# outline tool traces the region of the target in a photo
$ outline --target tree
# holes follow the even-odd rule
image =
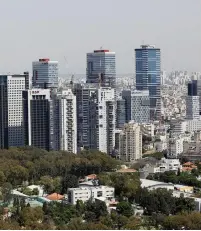
[[[39,191],[38,188],[34,188],[32,192],[32,195],[39,195]]]
[[[1,188],[1,190],[3,198],[4,203],[9,203],[11,201],[12,197],[11,193],[12,191],[12,185],[9,183],[4,183]]]
[[[40,185],[44,187],[45,192],[50,193],[52,193],[54,190],[53,180],[52,177],[48,176],[42,176],[40,179]]]
[[[135,196],[136,192],[139,188],[140,186],[140,182],[139,175],[136,173],[120,173],[114,172],[116,173],[108,173],[98,175],[100,182],[104,183],[109,186],[111,186],[115,188],[115,195],[121,198],[125,197],[132,201]]]
[[[19,217],[20,225],[27,227],[27,226],[31,227],[35,225],[35,223],[37,223],[43,220],[44,214],[41,207],[32,208],[30,207],[25,207],[21,210],[20,215],[20,219]]]
[[[89,221],[93,221],[97,220],[102,216],[107,216],[108,213],[106,204],[105,203],[105,202],[97,200],[98,201],[93,202],[90,200],[86,202],[85,207],[85,219],[87,219]]]
[[[134,214],[132,206],[129,202],[121,201],[123,202],[119,202],[117,205],[117,212],[121,215],[128,217],[130,217]]]
[[[134,217],[130,217],[126,224],[123,228],[126,230],[139,230],[139,229],[142,224],[142,222],[140,218]]]
[[[74,188],[78,187],[78,179],[75,175],[69,174],[65,176],[62,180],[61,186],[62,190],[61,188],[61,193],[63,194],[67,193],[68,188]]]
[[[76,205],[76,209],[78,213],[78,215],[82,216],[80,215],[84,214],[85,210],[85,203],[84,205],[83,201],[79,200],[77,200]]]

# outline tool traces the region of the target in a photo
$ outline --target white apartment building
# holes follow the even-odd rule
[[[117,139],[119,140],[118,153],[119,157],[121,160],[131,162],[142,158],[142,134],[140,125],[132,121],[127,124],[125,124],[123,129],[122,130],[119,134],[119,138]]]
[[[26,76],[24,75],[0,75],[0,95],[1,93],[0,102],[0,115],[1,113],[0,120],[0,148],[6,148],[18,146],[24,146],[24,136],[23,115],[22,92],[25,88],[26,82]]]
[[[89,187],[85,187],[73,188],[69,188],[67,192],[68,196],[68,202],[71,204],[75,205],[78,200],[80,200],[84,202],[86,202],[90,199],[94,199],[109,200],[113,199],[115,195],[114,194],[115,190],[113,187],[103,186],[93,186]]]
[[[192,120],[196,119],[198,120],[200,118],[199,113],[199,96],[192,96],[188,95],[186,98],[186,119],[188,120]]]
[[[102,152],[109,153],[111,154],[113,149],[115,145],[115,127],[116,119],[115,114],[116,116],[115,105],[115,90],[111,88],[102,88],[98,89],[98,112],[97,110],[98,115],[97,122],[98,122],[97,137],[97,141],[98,150]]]
[[[182,164],[181,166],[179,159],[168,159],[162,158],[160,162],[155,165],[153,165],[147,164],[143,169],[142,168],[140,172],[142,172],[147,173],[144,175],[147,175],[157,173],[162,173],[166,171],[172,171],[177,172],[179,171],[177,170],[182,168]]]
[[[68,90],[63,90],[62,93],[57,95],[58,104],[59,108],[58,113],[55,115],[58,115],[54,118],[59,120],[54,122],[59,122],[58,131],[54,131],[59,134],[58,139],[58,150],[68,151],[68,152],[76,154],[77,152],[77,115],[76,100],[76,96],[73,94],[71,89],[66,89]]]
[[[50,59],[46,58],[42,58],[44,59],[39,59],[39,61],[34,61],[32,64],[33,74],[32,83],[32,87],[49,88],[57,88],[58,86],[58,61],[50,61]]]
[[[153,123],[142,123],[141,125],[140,123],[141,129],[142,134],[149,137],[153,137],[154,135],[154,131],[155,127]]]

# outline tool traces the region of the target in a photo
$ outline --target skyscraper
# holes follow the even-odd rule
[[[48,89],[33,89],[29,90],[23,91],[23,105],[24,127],[24,139],[25,145],[27,145],[43,149],[49,151],[53,149],[52,138],[51,139],[52,132],[51,132],[53,127],[52,125],[50,113],[51,100],[50,95],[50,90]]]
[[[23,114],[22,95],[22,91],[25,90],[26,80],[27,75],[0,75],[0,147],[1,149],[18,146],[24,146],[24,140],[23,133],[24,135],[23,118]]]
[[[58,104],[58,109],[54,111],[55,115],[54,118],[55,122],[53,123],[57,126],[54,126],[54,133],[58,134],[57,139],[56,136],[54,140],[55,142],[55,149],[58,150],[68,151],[68,152],[76,154],[77,152],[77,119],[76,96],[73,94],[71,89],[66,89],[68,90],[64,90],[60,93],[58,93],[56,97],[57,97],[56,101]]]
[[[115,87],[116,85],[116,63],[115,52],[112,52],[108,50],[96,50],[92,53],[87,53],[87,64],[86,77],[87,83],[98,83],[103,87]]]
[[[150,105],[149,96],[149,91],[147,90],[140,90],[142,91],[136,90],[123,90],[122,92],[122,96],[126,103],[126,121],[127,123],[131,120],[135,122],[136,123],[149,123],[150,121],[150,108],[149,103]]]
[[[119,128],[123,128],[123,127],[126,122],[126,100],[124,99],[121,98],[123,97],[118,97],[116,103],[116,127]]]
[[[150,115],[151,119],[160,119],[161,111],[161,62],[160,49],[156,48],[154,47],[156,46],[146,45],[142,45],[140,49],[135,49],[136,65],[136,89],[139,90],[149,90],[150,102]]]
[[[115,114],[115,89],[103,87],[104,88],[99,88],[87,86],[83,86],[82,93],[82,118],[83,118],[81,127],[82,135],[82,144],[84,148],[89,149],[96,149],[100,151],[104,152],[111,155],[113,149],[115,145],[115,125],[116,121]]]
[[[200,103],[199,100],[198,89],[197,80],[193,80],[189,83],[188,84],[188,95],[186,99],[186,118],[189,120],[199,119],[199,110],[200,112],[199,103]]]
[[[39,61],[34,61],[32,64],[33,73],[32,82],[32,87],[49,88],[57,88],[58,86],[58,61],[51,61],[47,58],[43,58],[45,59],[39,59]]]

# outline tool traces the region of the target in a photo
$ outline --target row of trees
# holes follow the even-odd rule
[[[84,151],[80,154],[76,155],[62,151],[58,152],[55,151],[49,152],[40,149],[29,147],[24,147],[22,148],[15,148],[7,150],[0,150],[0,188],[5,182],[9,182],[13,187],[24,185],[22,184],[27,181],[31,184],[39,183],[45,186],[48,193],[55,191],[62,193],[66,193],[67,187],[66,182],[70,185],[75,186],[79,178],[93,173],[98,174],[102,172],[113,171],[118,167],[120,163],[116,160],[105,154],[98,151]]]
[[[140,190],[136,193],[135,202],[141,205],[144,209],[144,214],[149,216],[153,214],[153,213],[160,214],[168,215],[172,214],[177,214],[183,212],[190,212],[194,211],[195,207],[194,199],[190,198],[185,198],[182,196],[178,198],[174,197],[172,191],[170,190],[162,189],[158,189],[150,191],[146,189],[138,189]]]
[[[182,172],[178,171],[177,175],[174,171],[169,171],[162,173],[156,173],[147,177],[147,179],[160,181],[169,183],[170,182],[174,184],[182,184],[190,186],[198,187],[201,188],[201,181],[197,180],[196,175],[197,177],[197,170],[192,170],[192,174],[191,174],[187,172]]]

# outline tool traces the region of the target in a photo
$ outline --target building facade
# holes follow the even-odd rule
[[[25,90],[26,84],[26,75],[0,75],[0,148],[3,149],[7,148],[12,147],[24,146],[24,141],[23,137],[24,133],[23,118],[22,92]]]
[[[149,90],[150,102],[150,113],[151,119],[160,119],[161,113],[161,60],[160,49],[156,48],[154,47],[156,46],[146,45],[142,45],[140,49],[135,49],[136,67],[136,89],[139,90]]]
[[[33,75],[32,80],[32,87],[35,88],[39,87],[42,88],[57,88],[58,86],[58,61],[50,61],[50,59],[46,58],[42,59],[39,59],[39,61],[34,61],[32,64]]]
[[[140,125],[131,121],[130,123],[126,124],[125,125],[121,132],[119,134],[118,140],[119,142],[118,147],[116,147],[118,151],[118,155],[121,160],[128,162],[132,162],[134,161],[142,158],[142,135]]]
[[[31,146],[43,149],[49,151],[53,149],[53,138],[50,136],[53,136],[54,132],[53,131],[53,126],[51,118],[51,105],[50,90],[48,89],[33,89],[29,90],[23,91],[23,110],[24,132],[24,141],[25,145]]]
[[[115,132],[116,120],[115,116],[116,112],[115,101],[115,89],[111,88],[104,87],[98,88],[91,86],[85,85],[82,89],[82,98],[81,109],[80,111],[82,115],[82,123],[80,123],[82,134],[82,146],[86,149],[96,149],[102,152],[106,153],[111,154],[115,144]]]
[[[188,94],[186,100],[186,118],[189,120],[198,120],[200,117],[200,106],[199,108],[200,101],[198,93],[198,87],[197,80],[193,80],[189,83],[188,84]]]
[[[126,122],[126,100],[119,97],[116,102],[116,127],[119,128],[123,128],[123,127]]]
[[[93,199],[91,200],[102,198],[100,199],[109,200],[114,199],[114,193],[115,189],[112,187],[104,186],[100,186],[92,187],[94,186],[88,187],[84,187],[80,186],[79,188],[69,188],[67,193],[68,195],[68,202],[71,204],[75,205],[78,200],[80,200],[84,202],[86,202],[91,199]]]
[[[135,121],[137,123],[149,123],[150,121],[150,108],[149,103],[150,105],[149,96],[149,91],[145,90],[141,91],[137,90],[123,90],[122,93],[122,97],[125,101],[125,112],[126,120],[127,124],[130,120]]]
[[[56,137],[55,141],[57,142],[56,146],[56,150],[61,150],[76,154],[77,152],[77,113],[76,96],[73,94],[71,89],[66,89],[68,90],[63,90],[60,95],[59,93],[57,96],[56,103],[56,110],[54,110],[55,115],[54,118],[54,132],[59,135]]]
[[[150,121],[150,115],[149,98],[149,91],[143,91],[133,90],[131,93],[131,120],[132,120],[137,123],[149,123]]]
[[[96,83],[100,84],[101,87],[115,87],[116,85],[116,59],[115,52],[112,52],[108,50],[95,50],[95,51],[91,53],[87,53],[87,63],[86,78],[87,83]]]

